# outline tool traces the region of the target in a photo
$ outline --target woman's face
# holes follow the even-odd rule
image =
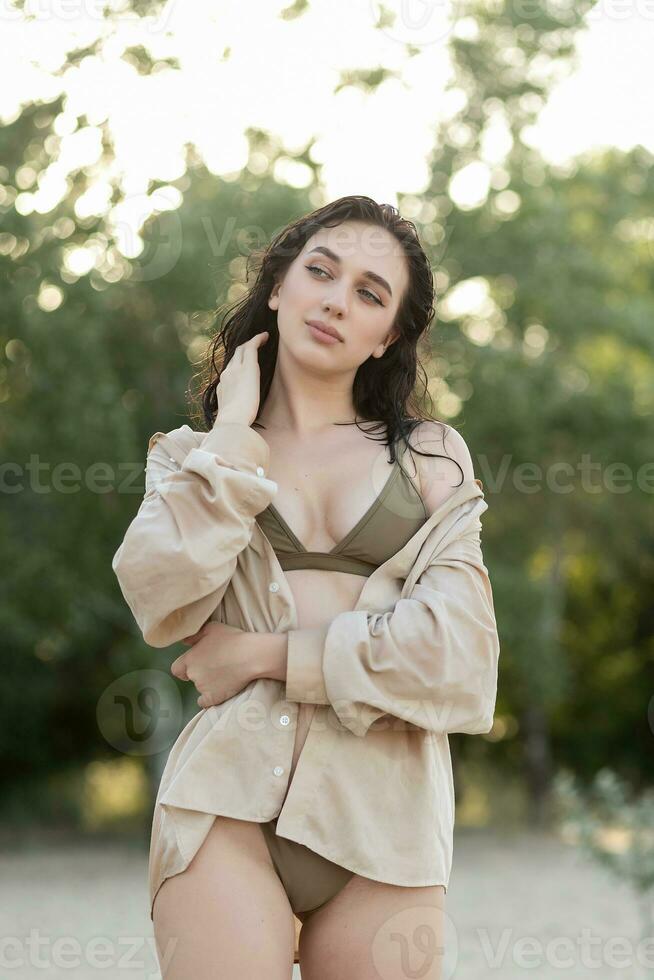
[[[268,301],[269,307],[277,312],[280,345],[288,347],[296,357],[333,370],[354,370],[371,356],[381,357],[386,347],[397,338],[392,326],[409,280],[407,260],[397,239],[383,228],[357,221],[347,221],[336,227],[321,229],[312,236],[288,268],[281,282],[275,286]],[[321,341],[306,322],[319,320],[338,331],[343,340],[329,345]]]

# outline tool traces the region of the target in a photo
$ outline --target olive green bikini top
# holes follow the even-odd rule
[[[256,516],[257,522],[270,542],[283,570],[314,569],[342,571],[368,576],[380,565],[393,556],[407,543],[429,517],[418,489],[399,462],[397,455],[395,464],[380,493],[371,506],[346,536],[329,552],[307,551],[274,506],[270,504]]]

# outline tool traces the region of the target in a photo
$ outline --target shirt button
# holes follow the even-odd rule
[[[279,590],[279,584],[274,581],[269,584],[269,590],[270,592],[275,593]]]
[[[273,773],[278,776],[282,774],[283,774],[284,770],[282,766],[277,766],[273,769]]]
[[[280,721],[282,725],[288,725],[290,721],[290,719],[288,715],[285,714],[280,717]]]
[[[257,475],[260,476],[264,476],[265,471],[263,467],[259,466],[258,466],[256,470]]]

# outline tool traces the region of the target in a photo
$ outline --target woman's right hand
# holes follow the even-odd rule
[[[260,391],[260,371],[257,352],[260,346],[268,340],[269,335],[268,331],[263,331],[237,346],[232,357],[226,367],[222,370],[216,390],[217,402],[216,422],[237,422],[251,426],[259,413]]]

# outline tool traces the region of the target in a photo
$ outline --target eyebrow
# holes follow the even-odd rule
[[[387,291],[392,298],[392,290],[388,282],[380,275],[370,270],[368,270],[362,273],[363,277],[375,282]],[[322,253],[340,266],[342,263],[340,256],[339,256],[326,246],[315,246],[309,253],[319,252]]]

